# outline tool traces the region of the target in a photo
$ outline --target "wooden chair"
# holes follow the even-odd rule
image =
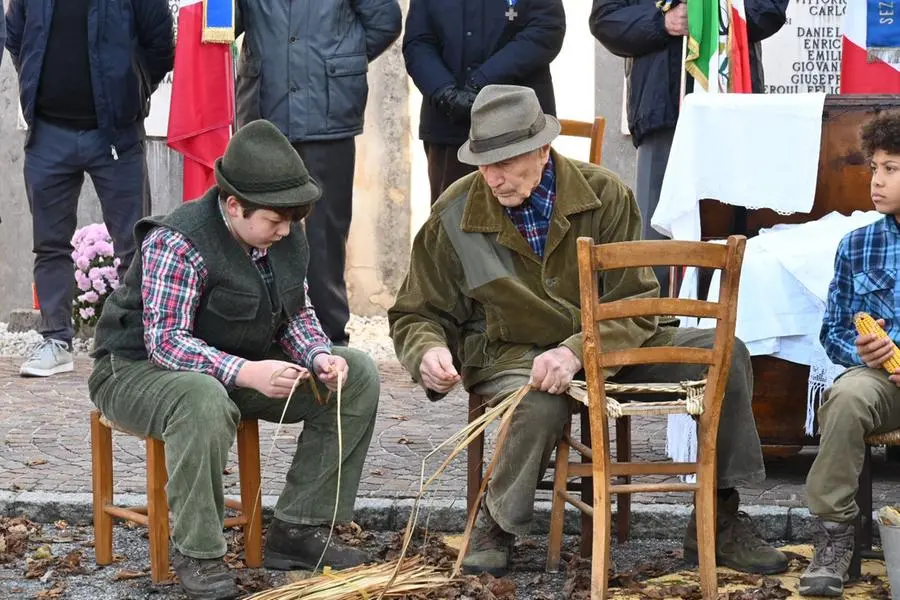
[[[91,415],[92,479],[96,563],[100,565],[107,565],[113,562],[112,543],[113,517],[146,526],[149,531],[151,578],[154,584],[169,580],[169,523],[167,498],[165,488],[167,481],[164,443],[157,439],[145,438],[147,463],[147,505],[133,508],[118,507],[113,502],[112,429],[135,435],[118,427],[94,410]],[[226,500],[225,505],[241,512],[239,516],[225,519],[225,527],[243,526],[246,564],[251,568],[260,568],[262,560],[262,528],[260,488],[261,477],[258,424],[257,420],[242,420],[238,426],[237,437],[241,501]],[[246,513],[256,507],[252,515]]]
[[[593,517],[592,600],[606,599],[610,548],[611,496],[643,492],[694,492],[695,499],[701,587],[704,599],[717,599],[715,550],[716,496],[716,442],[722,400],[731,363],[740,274],[746,237],[730,236],[726,245],[706,242],[662,241],[641,241],[595,245],[590,237],[578,239],[578,254],[587,392],[575,395],[589,404],[592,448],[583,448],[568,438],[558,448],[547,569],[558,569],[565,502],[571,503]],[[659,462],[610,462],[608,420],[641,415],[690,414],[698,419],[698,461],[689,463]],[[668,298],[627,299],[601,304],[598,271],[674,264],[723,270],[718,302]],[[651,315],[691,316],[717,319],[713,348],[663,347],[603,351],[596,324],[601,321]],[[694,382],[619,385],[605,381],[604,368],[659,363],[701,364],[710,366],[705,380]],[[682,475],[697,474],[696,483],[659,483],[611,484],[610,478],[625,475]],[[565,489],[568,478],[593,475],[594,509],[574,497]],[[607,393],[630,396],[642,393],[684,395],[685,399],[666,402],[620,402]],[[569,462],[570,447],[592,458],[591,466]]]
[[[562,136],[590,138],[588,158],[591,163],[600,165],[602,160],[603,142],[605,131],[605,118],[598,116],[591,122],[564,119],[560,119]],[[482,480],[484,449],[484,436],[482,435],[474,439],[467,449],[467,508],[470,513],[475,503]],[[475,394],[469,394],[468,417],[470,423],[484,414],[485,406],[488,399]],[[583,556],[589,556],[591,545],[590,537],[592,529],[590,517],[582,516],[582,541],[581,550]],[[581,410],[582,421],[581,436],[582,443],[590,446],[590,430],[587,424],[587,410]],[[591,483],[589,478],[584,478],[582,483],[583,500],[590,502]],[[538,489],[553,490],[553,481],[543,481],[538,484]],[[624,452],[627,460],[628,449],[620,445],[620,451]],[[630,443],[630,436],[622,442]],[[619,454],[617,458],[622,459],[624,454]]]

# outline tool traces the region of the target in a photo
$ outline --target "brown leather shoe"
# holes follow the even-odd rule
[[[748,514],[738,511],[739,496],[735,490],[729,497],[717,500],[716,549],[716,561],[719,566],[724,566],[743,572],[765,575],[783,573],[788,569],[788,561],[786,556],[763,539],[754,528]],[[692,512],[684,540],[684,557],[687,562],[697,564],[696,519]]]
[[[275,518],[270,525],[266,537],[264,567],[277,570],[313,570],[325,550],[320,567],[330,566],[333,570],[341,570],[371,562],[371,557],[362,551],[344,544],[334,534],[326,549],[330,526],[299,525],[285,522]]]

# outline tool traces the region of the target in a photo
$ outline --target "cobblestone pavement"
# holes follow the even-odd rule
[[[77,358],[75,372],[46,379],[26,379],[18,377],[19,358],[0,358],[0,490],[67,494],[90,492],[90,463],[89,414],[92,407],[87,390],[90,360]],[[422,458],[464,425],[467,403],[465,395],[458,391],[439,402],[430,403],[397,362],[381,363],[382,397],[376,429],[360,488],[360,496],[389,499],[414,497],[418,491]],[[762,485],[741,491],[743,504],[805,507],[804,481],[815,451],[807,449],[792,458],[768,460],[768,478]],[[115,493],[144,493],[144,445],[139,439],[118,433],[114,434]],[[279,434],[264,474],[263,494],[278,495],[302,425],[285,425]],[[639,421],[633,427],[633,453],[640,459],[664,459],[665,420],[658,418]],[[880,451],[874,459],[874,504],[900,503],[900,469],[886,463]],[[465,455],[461,455],[432,486],[433,498],[453,499],[465,497]],[[261,452],[265,463],[277,426],[261,422]],[[687,502],[685,495],[641,495],[634,501],[644,503]],[[228,493],[238,493],[237,459],[233,453],[225,480]],[[426,473],[432,473],[446,453],[439,453],[427,464]]]

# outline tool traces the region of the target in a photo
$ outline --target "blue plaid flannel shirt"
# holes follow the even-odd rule
[[[849,367],[863,364],[856,350],[855,340],[858,335],[853,323],[853,315],[860,311],[868,312],[875,319],[884,319],[886,334],[897,343],[900,339],[900,322],[895,315],[900,297],[900,281],[897,277],[897,271],[900,266],[900,227],[893,215],[887,215],[883,218],[849,233],[840,241],[835,258],[834,277],[829,287],[826,309],[820,333],[820,341],[832,362]]]

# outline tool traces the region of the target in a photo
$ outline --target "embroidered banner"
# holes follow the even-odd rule
[[[202,43],[232,43],[235,39],[234,31],[235,27],[235,13],[234,0],[203,0],[203,6],[204,10],[203,19]]]

